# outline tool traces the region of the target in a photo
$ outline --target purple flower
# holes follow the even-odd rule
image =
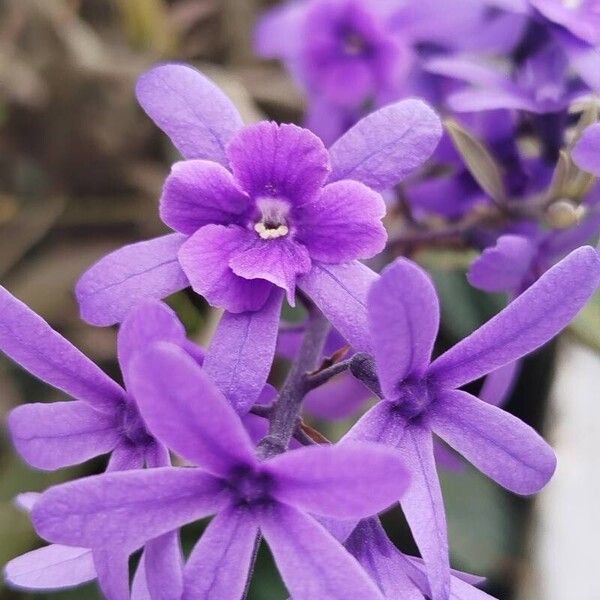
[[[577,80],[568,79],[568,58],[564,51],[556,44],[548,44],[530,56],[512,72],[506,64],[503,69],[488,66],[485,61],[468,57],[444,57],[432,59],[425,67],[431,72],[464,81],[474,87],[451,93],[446,101],[452,110],[460,112],[503,109],[517,109],[539,114],[563,112],[575,98],[581,95],[587,88]]]
[[[165,184],[161,201],[161,216],[177,233],[126,247],[107,256],[81,277],[76,290],[84,319],[103,326],[122,320],[130,308],[146,297],[161,298],[190,285],[211,303],[227,310],[207,354],[206,370],[240,412],[248,411],[262,389],[273,359],[283,289],[292,303],[297,285],[316,302],[336,328],[354,345],[362,349],[369,341],[362,336],[364,313],[349,309],[363,301],[372,276],[356,259],[372,257],[384,247],[386,236],[381,220],[386,208],[378,191],[392,187],[431,155],[442,133],[439,119],[426,104],[412,99],[383,108],[360,122],[327,151],[319,139],[307,130],[295,126],[261,123],[243,128],[238,112],[224,95],[197,71],[184,65],[163,65],[150,70],[138,81],[137,96],[144,109],[169,136],[187,160],[176,164]]]
[[[166,182],[161,201],[161,216],[167,224],[190,236],[179,252],[179,260],[193,288],[213,305],[235,313],[260,310],[276,287],[286,290],[289,304],[294,304],[296,281],[310,271],[314,261],[336,264],[373,256],[383,249],[387,237],[381,220],[386,210],[381,196],[360,183],[348,180],[335,182],[323,187],[329,171],[328,153],[316,136],[294,125],[277,125],[273,123],[261,123],[242,130],[228,145],[228,154],[233,176],[223,167],[215,163],[191,160],[176,164]]]
[[[470,0],[423,0],[419,2],[352,0],[308,0],[290,2],[267,12],[259,22],[256,33],[256,48],[260,56],[282,60],[293,77],[306,91],[309,101],[305,124],[327,142],[332,142],[372,109],[400,98],[414,95],[434,101],[440,94],[438,83],[421,69],[422,57],[446,48],[461,48],[504,47],[506,38],[512,38],[519,27],[514,25],[515,15],[502,15],[500,19],[491,18],[484,5]]]
[[[395,35],[391,26],[391,18],[401,4],[396,3],[395,11],[390,7],[358,0],[319,0],[305,3],[289,3],[266,14],[259,23],[256,35],[256,44],[259,54],[267,57],[285,59],[306,89],[309,96],[334,105],[354,109],[367,102],[374,102],[382,94],[395,92],[410,67],[413,53],[400,36]]]
[[[116,470],[165,465],[168,460],[166,449],[149,434],[139,414],[134,397],[129,390],[128,367],[134,355],[152,341],[162,340],[176,343],[200,356],[202,352],[187,342],[184,329],[174,313],[164,305],[152,302],[142,306],[125,320],[119,332],[118,343],[119,360],[127,389],[121,387],[37,315],[0,286],[0,350],[36,377],[73,397],[75,401],[25,404],[14,409],[9,416],[9,427],[16,450],[29,464],[37,468],[51,470],[83,462],[96,456],[112,452],[108,470]]]
[[[576,226],[563,230],[546,231],[537,226],[528,227],[529,231],[501,235],[493,246],[486,248],[478,258],[472,263],[468,275],[469,282],[475,287],[492,293],[505,292],[512,296],[516,296],[523,292],[553,265],[570,252],[587,243],[600,233],[600,209],[592,204],[589,208],[589,214]]]
[[[438,299],[431,281],[415,264],[401,258],[385,270],[370,292],[368,302],[370,326],[373,338],[375,363],[385,399],[362,417],[344,439],[378,441],[401,449],[411,473],[411,485],[402,501],[402,507],[427,566],[434,600],[448,599],[449,590],[449,567],[445,515],[433,454],[432,431],[498,483],[517,494],[531,494],[542,488],[552,475],[556,461],[553,451],[534,430],[511,415],[457,388],[514,361],[544,344],[563,328],[585,304],[600,283],[600,260],[593,248],[585,247],[575,251],[547,272],[531,287],[489,322],[431,363],[431,354],[439,323]]]
[[[529,0],[531,6],[552,23],[562,26],[575,36],[588,44],[596,46],[600,45],[600,5],[597,0]]]
[[[349,519],[364,518],[384,509],[402,495],[407,485],[406,470],[398,452],[376,444],[348,442],[342,446],[314,446],[291,451],[264,462],[255,457],[253,446],[238,416],[201,368],[184,351],[170,343],[157,343],[134,363],[130,373],[143,416],[151,431],[175,452],[198,468],[164,468],[105,474],[50,488],[34,506],[32,518],[39,534],[54,542],[94,548],[94,553],[131,554],[144,543],[208,515],[217,514],[194,549],[185,567],[183,599],[241,597],[246,586],[259,534],[265,537],[288,589],[293,597],[381,599],[379,591],[355,560],[311,515]]]

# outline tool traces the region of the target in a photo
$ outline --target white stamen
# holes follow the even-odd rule
[[[254,225],[254,230],[258,233],[261,238],[266,240],[271,239],[275,239],[286,236],[289,232],[289,228],[285,225],[280,225],[276,228],[267,228],[263,222],[259,222]]]

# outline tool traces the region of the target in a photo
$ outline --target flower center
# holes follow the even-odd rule
[[[228,479],[228,486],[235,497],[239,505],[252,505],[263,504],[271,500],[271,491],[274,485],[273,479],[269,473],[255,471],[251,466],[239,466],[233,469]]]
[[[407,419],[412,419],[417,417],[423,413],[429,406],[432,399],[430,395],[429,389],[426,381],[420,380],[411,380],[409,379],[402,382],[399,386],[398,391],[398,395],[395,401],[395,405],[400,414]]]
[[[257,206],[260,212],[260,220],[254,224],[254,230],[258,233],[261,238],[266,240],[279,238],[288,235],[289,231],[287,218],[289,213],[289,204],[284,200],[276,198],[259,198],[257,201]]]
[[[132,399],[127,401],[123,411],[122,422],[123,433],[130,442],[136,445],[144,445],[152,441],[152,437],[148,432],[136,406],[134,401]]]
[[[563,1],[563,5],[568,9],[575,10],[579,8],[580,8],[583,3],[583,0],[561,0]]]
[[[347,32],[343,38],[343,50],[346,55],[353,56],[359,56],[365,53],[367,49],[367,44],[363,37],[355,32]]]

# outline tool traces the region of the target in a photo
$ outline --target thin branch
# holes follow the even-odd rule
[[[268,435],[260,442],[257,451],[263,459],[285,451],[299,424],[302,402],[307,391],[306,374],[314,370],[318,365],[329,329],[328,322],[319,310],[312,304],[308,306],[309,314],[302,344],[296,360],[293,364],[277,401],[273,407],[269,417],[270,422]]]
[[[349,369],[353,359],[352,358],[339,362],[335,363],[326,368],[310,374],[305,375],[305,385],[308,392],[324,384],[337,375]]]
[[[273,410],[273,404],[269,405],[255,405],[250,409],[250,413],[260,417],[269,418]]]

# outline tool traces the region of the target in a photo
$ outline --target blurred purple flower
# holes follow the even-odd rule
[[[385,246],[386,234],[381,221],[386,208],[378,192],[393,186],[429,158],[441,136],[441,125],[435,113],[421,101],[409,100],[388,106],[362,120],[327,151],[317,136],[296,126],[261,123],[243,128],[239,114],[222,92],[195,69],[182,65],[159,65],[138,80],[137,97],[146,112],[169,136],[187,160],[176,164],[166,182],[161,201],[161,217],[179,233],[125,247],[100,260],[79,281],[76,290],[83,317],[94,324],[107,325],[122,320],[127,311],[143,298],[162,298],[190,284],[212,304],[227,309],[208,351],[205,369],[239,411],[246,412],[262,391],[273,358],[283,289],[293,304],[296,285],[312,298],[336,328],[356,347],[369,346],[363,332],[364,311],[349,309],[361,304],[374,275],[355,259],[372,257]]]
[[[453,110],[459,112],[472,112],[484,110],[515,109],[541,114],[564,112],[572,101],[583,94],[588,89],[582,82],[568,78],[568,58],[564,51],[556,44],[549,44],[530,56],[514,70],[507,64],[501,69],[490,66],[482,59],[467,57],[446,57],[434,58],[426,64],[426,68],[431,72],[467,82],[474,87],[451,93],[447,99],[448,106]]]
[[[434,600],[448,599],[450,580],[445,516],[433,453],[432,431],[498,483],[517,494],[531,494],[542,488],[552,476],[556,461],[553,451],[534,430],[511,415],[457,388],[516,360],[544,344],[568,324],[595,291],[600,281],[600,260],[594,249],[587,247],[577,250],[547,272],[531,287],[495,317],[457,345],[430,363],[431,355],[439,324],[439,306],[435,290],[428,276],[411,261],[399,259],[385,270],[369,294],[368,305],[376,368],[385,399],[363,416],[344,439],[378,441],[401,450],[411,473],[411,485],[402,501],[402,507],[427,566]]]
[[[266,57],[283,59],[306,90],[310,98],[324,105],[331,105],[348,110],[356,109],[366,103],[380,105],[378,98],[384,94],[395,93],[409,71],[413,60],[412,51],[407,42],[393,32],[391,19],[400,6],[400,2],[367,2],[363,0],[317,0],[304,2],[290,2],[267,13],[259,23],[256,34],[256,46],[259,54]]]
[[[530,4],[544,17],[553,23],[563,27],[576,37],[589,44],[596,46],[600,45],[600,3],[596,0],[529,0]]]
[[[418,95],[433,101],[439,94],[437,82],[420,69],[422,57],[450,48],[475,49],[489,48],[506,49],[514,45],[520,27],[511,14],[495,19],[481,2],[473,0],[423,0],[419,2],[403,2],[399,0],[308,0],[289,2],[266,13],[259,22],[256,33],[256,49],[261,56],[284,61],[289,71],[307,94],[309,103],[306,125],[329,144],[371,110],[403,97]]]
[[[349,553],[310,515],[354,519],[372,515],[386,508],[404,493],[407,483],[406,470],[398,452],[381,445],[358,442],[335,446],[315,446],[294,450],[261,463],[254,455],[254,448],[237,414],[199,366],[176,345],[158,342],[133,364],[131,379],[145,420],[151,431],[180,456],[201,468],[167,468],[104,474],[57,486],[45,492],[33,508],[33,521],[41,536],[56,542],[94,548],[94,552],[113,551],[127,556],[148,541],[206,516],[216,514],[190,556],[184,571],[184,598],[240,598],[246,586],[259,534],[264,535],[291,596],[300,597],[376,599],[382,595]]]

